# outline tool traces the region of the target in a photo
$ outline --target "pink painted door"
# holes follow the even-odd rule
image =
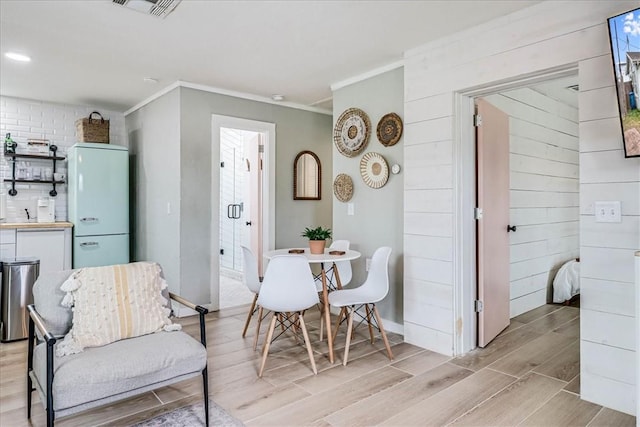
[[[477,157],[477,203],[482,212],[481,217],[477,221],[477,277],[479,307],[478,312],[478,345],[483,348],[510,324],[510,308],[509,268],[510,256],[508,232],[509,208],[509,120],[506,114],[482,99],[477,99],[476,104],[481,123],[476,127]]]

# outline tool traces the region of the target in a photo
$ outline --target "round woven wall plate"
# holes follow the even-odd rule
[[[334,193],[337,199],[342,202],[347,202],[352,199],[353,193],[353,183],[352,179],[349,175],[343,174],[338,174],[335,179],[333,185]]]
[[[362,152],[367,146],[370,136],[370,121],[368,115],[362,110],[355,108],[351,108],[344,111],[338,119],[334,128],[334,142],[339,152],[347,157],[352,157]]]
[[[403,127],[402,119],[395,113],[388,113],[382,117],[378,123],[376,131],[377,137],[382,144],[387,147],[395,145],[398,142],[402,135]]]
[[[360,162],[360,170],[362,178],[367,186],[374,188],[380,188],[387,183],[389,175],[389,169],[386,161],[379,153],[371,152],[367,152],[362,158]]]

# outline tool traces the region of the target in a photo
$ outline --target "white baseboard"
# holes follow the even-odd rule
[[[394,333],[404,335],[404,326],[400,324],[387,319],[382,318],[383,325],[385,329],[385,331]],[[173,306],[174,315],[179,318],[197,315],[199,313],[187,307],[182,306],[178,303],[174,303]],[[340,310],[335,307],[331,307],[331,312],[335,315],[339,314]]]
[[[387,319],[382,319],[383,324],[386,331],[388,332],[392,332],[404,336],[404,325],[391,321]]]
[[[191,316],[196,315],[198,315],[198,312],[187,307],[182,306],[178,303],[174,302],[172,305],[174,316],[179,318]]]

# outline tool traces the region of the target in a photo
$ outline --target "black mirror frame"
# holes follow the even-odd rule
[[[321,170],[321,163],[319,158],[314,152],[307,150],[299,152],[294,160],[293,179],[293,200],[321,200],[321,179],[322,175]],[[306,154],[311,155],[314,159],[317,165],[318,171],[318,176],[316,184],[318,197],[306,197],[298,196],[297,188],[298,166],[297,168],[298,161],[302,155]]]

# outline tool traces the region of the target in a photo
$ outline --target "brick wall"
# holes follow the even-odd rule
[[[86,117],[93,111],[100,111],[104,118],[110,120],[110,144],[127,146],[124,116],[121,112],[111,111],[92,106],[57,104],[40,101],[0,96],[0,133],[3,144],[6,133],[11,133],[12,140],[25,145],[28,138],[47,139],[58,147],[58,156],[66,156],[67,149],[77,142],[75,126],[75,121],[79,118]],[[18,195],[8,196],[10,185],[3,180],[11,177],[11,161],[4,157],[4,147],[0,151],[0,197],[6,197],[6,222],[27,222],[26,208],[30,215],[35,218],[37,200],[41,197],[48,197],[52,186],[45,184],[16,184]],[[56,207],[56,221],[67,221],[67,184],[57,186]],[[31,167],[49,168],[53,162],[36,160],[31,162]],[[67,168],[66,161],[57,162],[56,171],[66,173]]]

